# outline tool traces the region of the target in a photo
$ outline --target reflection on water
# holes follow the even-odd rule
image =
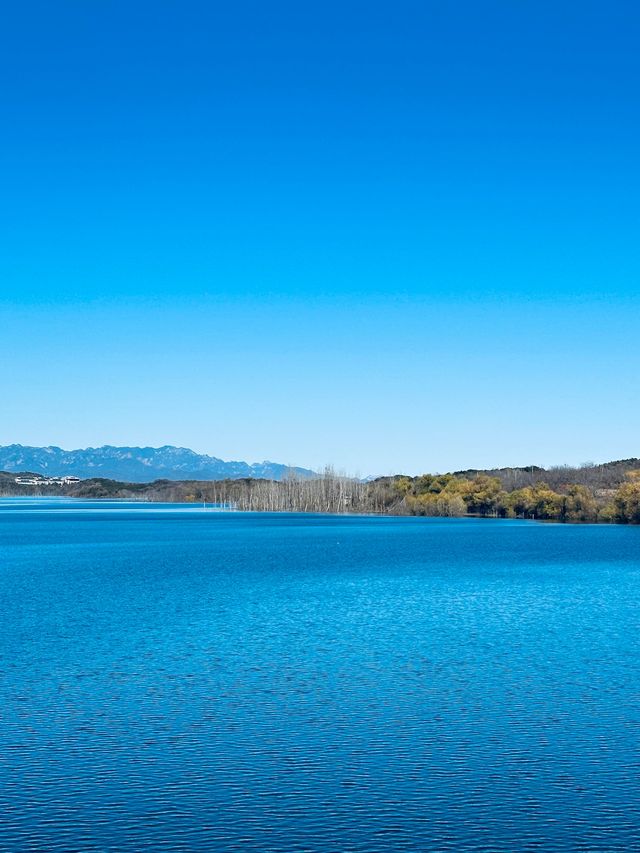
[[[187,507],[7,500],[0,503],[0,850],[222,850],[295,851],[492,850],[640,850],[638,695],[640,572],[640,528],[468,520],[397,519],[226,513]]]

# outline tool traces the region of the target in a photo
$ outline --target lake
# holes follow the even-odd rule
[[[10,851],[409,851],[640,851],[640,528],[557,525],[520,521],[220,513],[192,506],[2,499],[0,508],[0,849]]]

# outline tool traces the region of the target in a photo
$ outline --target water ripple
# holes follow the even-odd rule
[[[426,851],[640,851],[639,667],[640,529],[608,527],[564,527],[506,522],[142,513],[43,513],[0,512],[0,849],[10,851]]]

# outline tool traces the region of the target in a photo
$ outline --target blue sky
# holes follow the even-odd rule
[[[353,473],[415,472],[490,465],[574,463],[638,455],[639,277],[639,8],[633,3],[458,2],[330,3],[113,2],[96,3],[17,3],[5,11],[0,43],[1,160],[0,251],[0,371],[4,402],[0,443],[79,445],[176,443],[226,458],[271,459],[314,467],[330,462]]]

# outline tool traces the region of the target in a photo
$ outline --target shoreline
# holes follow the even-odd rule
[[[38,493],[28,494],[0,493],[0,500],[48,500],[75,501],[89,503],[120,503],[125,504],[179,506],[205,512],[252,514],[327,516],[362,518],[398,518],[454,520],[460,521],[474,519],[478,521],[524,522],[542,524],[592,526],[639,526],[631,522],[623,522],[611,520],[588,520],[528,517],[524,516],[504,516],[474,513],[451,515],[404,512],[365,511],[355,512],[292,508],[272,509],[250,509],[215,505],[207,506],[199,506],[199,501],[171,500],[122,496],[115,497],[107,496],[92,497],[54,493]]]
[[[7,497],[58,497],[117,500],[151,503],[203,504],[235,507],[238,511],[290,512],[358,515],[493,518],[546,521],[562,523],[603,523],[640,524],[640,470],[627,465],[640,460],[626,460],[624,468],[608,469],[605,476],[600,469],[555,473],[550,485],[542,477],[553,472],[500,469],[493,475],[473,470],[440,475],[427,474],[417,477],[397,475],[363,481],[337,474],[330,467],[313,479],[290,476],[283,479],[243,478],[220,480],[178,480],[160,479],[144,482],[127,482],[97,477],[82,480],[73,476],[59,480],[39,474],[0,472],[0,493]],[[574,482],[580,476],[584,482]]]

